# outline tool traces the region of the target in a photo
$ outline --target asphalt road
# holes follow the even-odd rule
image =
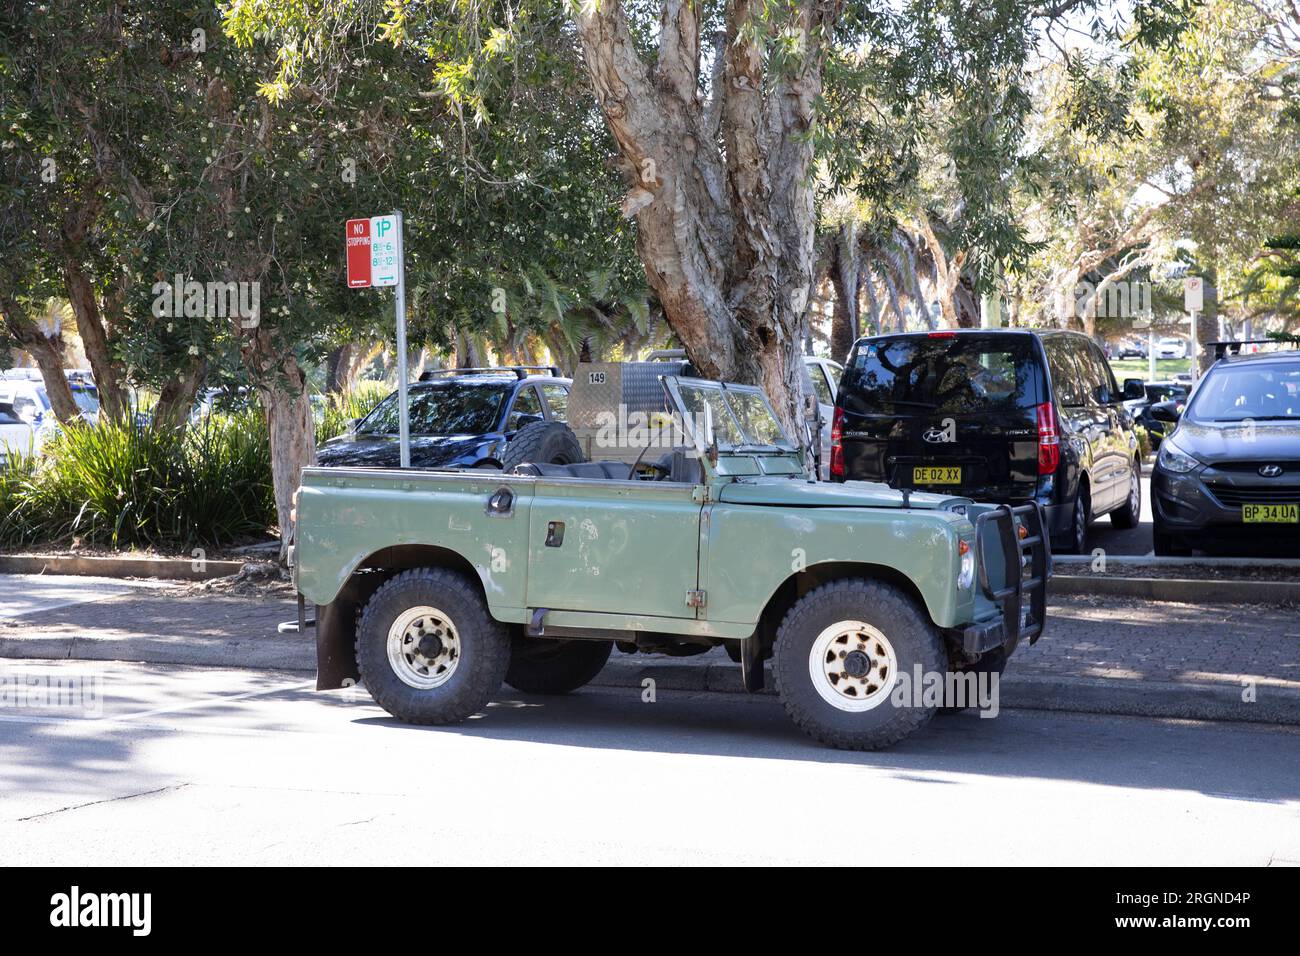
[[[1150,478],[1144,476],[1141,480],[1142,490],[1142,510],[1140,523],[1136,528],[1128,530],[1114,529],[1109,516],[1103,516],[1093,523],[1090,530],[1089,550],[1101,548],[1110,556],[1141,556],[1153,554],[1152,511],[1150,499]]]
[[[109,663],[0,664],[0,675],[82,679],[78,708],[0,707],[0,844],[5,864],[246,863],[623,863],[1049,863],[1300,864],[1300,777],[1294,772],[1300,733],[1252,725],[1213,725],[1023,712],[943,718],[898,748],[878,754],[850,754],[822,749],[801,736],[772,699],[662,693],[650,704],[635,690],[586,690],[566,698],[500,697],[478,718],[456,728],[417,728],[394,723],[360,690],[314,693],[299,675]]]

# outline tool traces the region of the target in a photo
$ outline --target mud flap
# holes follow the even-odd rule
[[[762,653],[762,643],[757,630],[753,634],[741,641],[740,649],[742,680],[744,689],[748,692],[752,693],[760,691],[764,688],[764,671]]]
[[[364,573],[353,576],[329,605],[316,605],[317,690],[336,689],[356,683],[360,679],[355,650],[357,624],[360,610],[388,576],[378,573]]]

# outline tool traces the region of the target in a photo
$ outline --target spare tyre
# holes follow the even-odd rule
[[[514,466],[525,463],[550,464],[573,464],[586,461],[575,433],[565,423],[557,421],[540,421],[531,423],[520,429],[509,442],[501,460],[502,471],[508,471]]]

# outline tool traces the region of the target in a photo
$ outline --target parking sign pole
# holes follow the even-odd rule
[[[399,421],[399,461],[402,468],[410,468],[409,417],[407,381],[407,355],[404,278],[404,228],[402,211],[396,210],[397,277],[395,301]]]

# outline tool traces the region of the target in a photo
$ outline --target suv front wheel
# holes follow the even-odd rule
[[[846,579],[823,585],[798,600],[788,612],[778,631],[773,659],[773,672],[779,697],[788,714],[807,734],[836,749],[871,750],[890,746],[919,729],[930,720],[942,700],[926,702],[922,688],[911,688],[919,664],[922,675],[936,675],[941,682],[948,669],[948,655],[939,632],[910,598],[895,587],[877,581]]]

